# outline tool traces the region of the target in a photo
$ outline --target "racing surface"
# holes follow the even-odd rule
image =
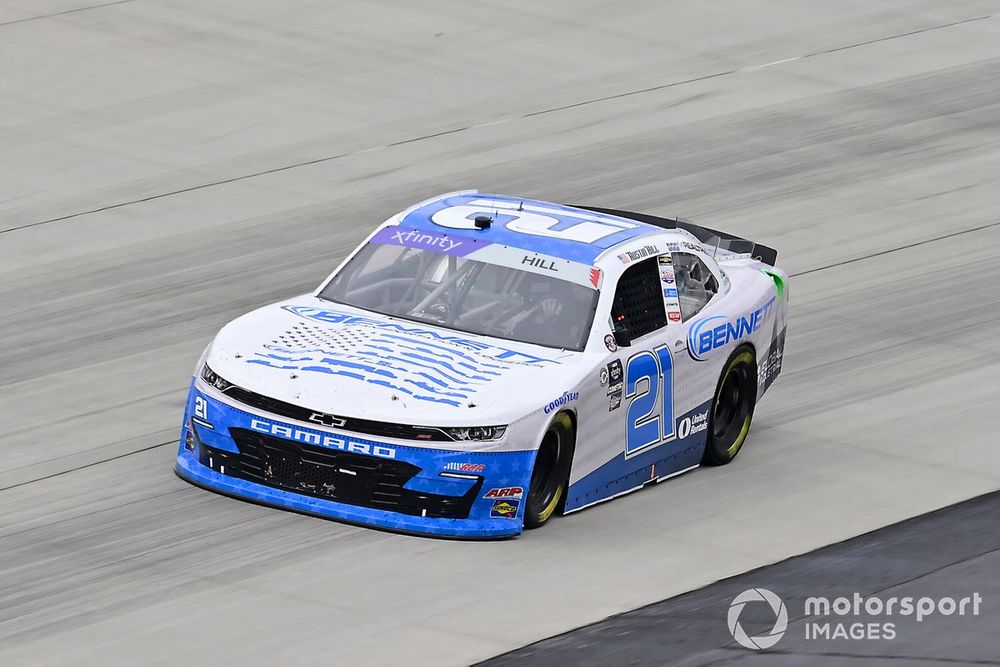
[[[1000,637],[996,632],[1000,581],[993,575],[1000,566],[1000,534],[994,529],[1000,505],[1000,492],[994,492],[771,565],[565,633],[481,663],[485,667],[548,665],[600,666],[609,665],[836,665],[851,664],[900,665],[1000,665]],[[742,592],[760,586],[776,593],[786,608],[789,626],[774,646],[760,652],[745,649],[728,633],[727,615],[731,602]],[[918,621],[914,614],[884,613],[869,614],[861,605],[844,613],[814,614],[805,601],[815,597],[853,599],[856,592],[862,599],[925,598],[922,609],[929,610],[926,600],[945,597],[969,602],[962,609],[943,614],[936,608]],[[748,605],[738,619],[748,633],[765,634],[774,626],[775,617],[766,604]],[[818,635],[815,625],[870,624],[877,629],[859,639],[858,628],[846,636]],[[978,594],[978,610],[971,603]]]
[[[0,450],[0,664],[273,663],[461,664],[475,661],[1000,487],[1000,456],[994,433],[998,404],[1000,225],[1000,2],[719,2],[697,7],[662,2],[343,3],[123,0],[92,6],[73,0],[14,0],[0,10]],[[572,516],[508,542],[471,543],[407,537],[315,519],[225,498],[183,483],[171,473],[185,388],[198,355],[221,325],[245,310],[312,289],[373,226],[405,206],[439,192],[468,187],[567,202],[683,216],[778,248],[780,265],[793,274],[784,372],[759,405],[747,445],[731,467],[701,470]]]

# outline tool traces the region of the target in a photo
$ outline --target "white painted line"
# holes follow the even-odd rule
[[[769,67],[798,60],[799,60],[804,56],[794,56],[796,57],[787,58],[766,63],[761,65],[749,66],[741,68],[737,71],[744,72],[750,72],[760,70]]]

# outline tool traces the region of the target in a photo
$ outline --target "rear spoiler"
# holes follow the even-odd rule
[[[572,207],[629,219],[667,229],[681,229],[689,232],[705,244],[726,251],[738,254],[748,254],[752,258],[774,267],[777,257],[777,251],[772,248],[728,233],[697,225],[683,218],[664,218],[646,214],[598,207],[575,205],[568,205]]]

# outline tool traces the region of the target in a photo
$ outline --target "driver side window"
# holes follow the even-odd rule
[[[716,278],[700,258],[692,254],[686,253],[673,253],[673,260],[678,298],[681,312],[684,322],[688,321],[696,315],[718,292],[718,282]]]
[[[626,326],[631,339],[636,339],[667,325],[658,269],[657,258],[653,257],[641,261],[628,268],[619,279],[611,311],[613,326]]]

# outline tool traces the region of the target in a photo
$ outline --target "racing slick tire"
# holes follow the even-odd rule
[[[568,414],[561,413],[553,419],[543,437],[537,453],[525,502],[524,524],[527,529],[538,528],[545,524],[564,502],[572,453],[574,436],[572,420]]]
[[[711,407],[707,440],[702,462],[708,465],[724,465],[733,460],[739,452],[746,439],[750,426],[756,401],[757,378],[755,357],[752,348],[744,345],[734,351],[727,361],[720,376]]]

